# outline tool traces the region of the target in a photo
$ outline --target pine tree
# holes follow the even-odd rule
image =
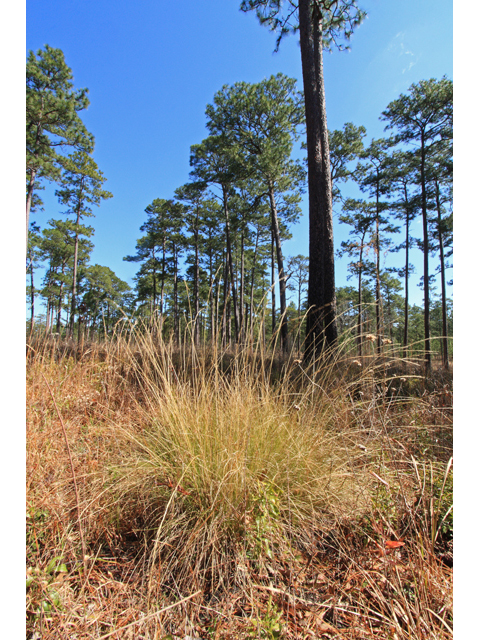
[[[413,145],[418,161],[418,176],[415,182],[420,186],[423,230],[423,243],[424,265],[423,274],[424,296],[424,328],[425,350],[425,368],[427,375],[431,372],[430,317],[429,231],[428,212],[428,162],[443,140],[451,139],[453,122],[453,82],[445,77],[440,80],[430,79],[411,85],[408,94],[403,94],[397,99],[391,102],[380,117],[387,122],[386,129],[395,129],[397,142]]]
[[[121,309],[126,296],[132,291],[129,285],[116,276],[114,272],[108,267],[96,264],[84,268],[82,287],[82,304],[84,305],[89,322],[89,330],[92,338],[94,332],[97,328],[97,323],[102,322],[105,336],[109,333],[112,321],[117,316],[116,309]]]
[[[237,156],[241,157],[249,177],[253,177],[267,196],[270,207],[272,243],[272,255],[274,245],[278,271],[281,321],[280,332],[282,348],[286,350],[288,331],[286,293],[286,281],[282,248],[279,198],[290,207],[282,207],[292,223],[299,215],[298,203],[304,177],[302,167],[290,159],[294,141],[298,138],[298,129],[305,119],[301,95],[296,89],[296,81],[280,73],[257,84],[237,83],[232,86],[225,86],[214,97],[214,105],[207,105],[207,126],[212,134],[224,136],[230,148],[235,147]],[[272,311],[274,307],[274,285],[272,281]]]
[[[415,181],[414,176],[417,170],[415,154],[408,151],[394,151],[387,162],[387,169],[393,200],[391,204],[391,212],[395,218],[404,224],[404,240],[392,248],[392,252],[405,251],[405,262],[403,267],[391,267],[387,269],[392,273],[396,273],[404,279],[403,341],[403,357],[407,358],[407,349],[409,342],[409,293],[410,275],[415,272],[414,265],[410,263],[410,252],[412,247],[418,245],[418,240],[412,236],[411,225],[420,210],[420,200],[418,192],[415,188]]]
[[[332,198],[333,202],[342,200],[339,185],[340,182],[345,182],[353,176],[353,170],[347,167],[364,152],[364,148],[363,139],[366,134],[366,130],[364,126],[357,127],[351,123],[345,123],[342,130],[337,130],[329,131],[330,171],[332,187]]]
[[[135,278],[136,282],[137,300],[148,304],[149,315],[152,319],[159,312],[160,322],[163,327],[167,288],[171,280],[173,299],[174,317],[173,321],[175,336],[178,340],[178,275],[179,271],[178,260],[184,244],[181,232],[184,220],[185,207],[171,199],[156,198],[145,210],[148,219],[139,229],[146,234],[138,240],[136,245],[137,253],[133,256],[125,256],[124,260],[134,262],[141,262],[142,264]]]
[[[231,147],[225,134],[209,136],[199,144],[191,146],[190,164],[193,168],[191,172],[191,178],[220,188],[219,200],[222,206],[226,245],[225,251],[224,303],[222,326],[223,340],[227,340],[228,319],[227,321],[228,307],[227,300],[231,291],[233,307],[235,342],[239,342],[239,333],[240,325],[234,261],[233,233],[230,206],[230,200],[234,192],[234,185],[243,179],[248,178],[248,170],[242,164],[238,155],[238,150]]]
[[[434,207],[435,213],[432,234],[432,248],[438,250],[439,256],[439,269],[441,288],[442,326],[442,365],[445,370],[449,371],[448,344],[448,324],[446,282],[446,269],[450,266],[447,262],[447,258],[451,256],[453,252],[451,248],[453,239],[453,152],[451,140],[445,139],[438,146],[436,154],[431,160],[427,171],[428,177],[432,184],[434,193]],[[445,215],[447,209],[450,209],[450,213]]]
[[[40,235],[40,227],[33,222],[30,222],[30,232],[28,237],[27,254],[27,261],[26,270],[30,278],[29,290],[30,308],[31,313],[30,318],[30,335],[32,335],[35,321],[35,296],[36,294],[34,282],[34,269],[38,266],[38,262],[41,258],[40,245],[41,236]]]
[[[106,179],[91,156],[83,151],[76,151],[64,161],[64,169],[59,182],[60,188],[55,192],[61,204],[68,207],[66,214],[74,216],[76,229],[75,238],[73,273],[71,296],[70,325],[70,332],[73,336],[76,308],[77,273],[78,244],[81,231],[80,223],[83,218],[93,216],[91,205],[99,206],[102,200],[113,197],[111,193],[101,188]]]
[[[87,239],[95,233],[91,226],[77,225],[72,220],[50,220],[48,227],[42,230],[42,236],[40,242],[40,250],[42,259],[49,262],[44,280],[43,295],[47,300],[47,305],[50,309],[52,314],[56,311],[56,332],[60,334],[62,313],[64,309],[64,299],[72,289],[75,248],[77,244],[77,268],[88,263],[90,254],[93,248],[93,243]],[[53,318],[51,323],[53,327]]]
[[[73,90],[73,77],[71,69],[66,65],[63,52],[46,45],[44,50],[29,51],[26,68],[26,161],[27,178],[26,223],[27,243],[30,210],[34,201],[34,190],[39,187],[38,179],[43,178],[58,181],[65,158],[58,150],[67,146],[86,152],[93,151],[93,139],[83,124],[78,113],[88,107],[87,89]]]
[[[200,313],[200,275],[202,244],[202,231],[205,219],[208,215],[209,211],[215,210],[214,204],[211,200],[207,200],[205,196],[206,184],[202,182],[191,182],[180,187],[175,190],[175,198],[183,207],[183,218],[186,232],[191,235],[185,236],[185,248],[192,247],[194,253],[192,262],[193,270],[193,341],[195,345],[199,345],[200,335],[200,325],[199,321]]]
[[[244,11],[254,10],[261,24],[265,24],[278,34],[277,50],[282,39],[287,33],[299,31],[304,89],[307,141],[309,204],[309,278],[306,353],[307,360],[313,358],[326,347],[332,347],[336,344],[338,335],[336,317],[332,199],[329,146],[323,72],[323,49],[335,46],[341,48],[340,39],[348,40],[365,15],[357,6],[356,0],[278,0],[243,0],[240,7]]]
[[[353,238],[349,241],[342,241],[341,248],[338,252],[340,256],[347,255],[355,260],[348,265],[353,275],[356,275],[358,279],[357,292],[358,297],[357,304],[358,315],[357,324],[357,335],[358,355],[362,357],[363,353],[364,300],[363,299],[364,283],[363,278],[366,271],[368,274],[368,265],[365,257],[365,253],[372,244],[371,229],[375,220],[375,203],[352,199],[348,199],[344,202],[343,209],[343,213],[340,217],[340,222],[347,224],[353,227],[348,234]]]
[[[308,282],[308,258],[300,254],[299,255],[290,257],[287,262],[287,277],[289,281],[288,288],[293,291],[298,291],[297,317],[298,321],[297,336],[297,348],[300,352],[300,323],[302,304],[302,294],[305,286]]]
[[[395,233],[399,229],[391,224],[384,213],[392,207],[384,198],[390,194],[389,157],[389,151],[392,145],[390,140],[381,139],[377,140],[373,139],[368,147],[362,154],[363,162],[359,163],[355,172],[355,177],[362,191],[368,193],[373,200],[374,204],[372,208],[374,225],[373,244],[375,255],[376,326],[377,346],[377,353],[381,354],[383,333],[382,324],[381,270],[381,243],[385,247],[391,244],[390,239],[384,238],[381,242],[381,233]]]

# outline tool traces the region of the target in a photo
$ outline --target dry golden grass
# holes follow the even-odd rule
[[[427,383],[415,375],[415,369],[389,354],[389,360],[358,364],[347,354],[311,368],[293,359],[270,358],[258,349],[227,354],[183,348],[182,352],[160,342],[149,332],[140,332],[79,350],[72,345],[35,344],[27,352],[27,638],[35,638],[275,638],[450,638],[452,622],[451,525],[451,399],[448,378],[439,374]]]

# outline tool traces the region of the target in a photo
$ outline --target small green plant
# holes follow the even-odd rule
[[[247,539],[250,543],[251,551],[251,555],[255,560],[264,555],[272,559],[271,539],[274,535],[279,533],[279,519],[280,513],[279,502],[280,490],[272,483],[264,483],[260,482],[258,491],[253,497],[253,508],[252,512],[253,522],[253,531],[247,531]]]
[[[453,476],[452,459],[449,460],[443,476],[439,473],[435,474],[432,483],[432,532],[434,543],[440,534],[446,539],[453,539]]]
[[[57,610],[62,608],[61,598],[58,589],[63,578],[63,574],[69,573],[61,555],[51,559],[45,569],[41,570],[38,566],[34,567],[27,567],[27,574],[26,584],[27,592],[27,611],[35,617],[49,613],[53,610]]]
[[[377,512],[390,523],[394,522],[397,516],[397,508],[395,500],[389,488],[381,484],[377,489],[373,498],[373,506],[376,512]]]
[[[432,544],[436,543],[439,537],[450,541],[453,537],[453,458],[450,458],[444,470],[437,464],[431,462],[428,466],[424,465],[420,467],[415,461],[415,470],[420,490],[416,502],[416,512],[422,519],[424,528]]]
[[[48,522],[50,514],[47,510],[31,508],[27,510],[26,517],[26,536],[27,558],[27,563],[33,563],[32,557],[38,553],[40,548],[42,548],[46,543]]]
[[[252,625],[249,631],[249,636],[253,638],[260,638],[268,640],[276,640],[282,637],[282,626],[281,622],[282,614],[275,605],[270,597],[267,604],[266,612],[261,618],[259,617],[252,621]]]
[[[373,530],[377,532],[383,531],[385,527],[396,529],[398,528],[401,511],[399,507],[398,494],[399,488],[395,479],[389,471],[387,465],[389,461],[389,457],[385,455],[387,463],[382,463],[376,475],[379,480],[372,495],[372,504],[373,510],[370,516],[373,523]],[[388,485],[385,479],[388,478]]]

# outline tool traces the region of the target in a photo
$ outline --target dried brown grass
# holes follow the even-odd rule
[[[357,367],[347,355],[319,373],[296,361],[278,363],[258,351],[236,354],[205,353],[159,344],[148,332],[98,345],[88,345],[82,350],[36,345],[27,365],[27,638],[164,638],[168,635],[217,638],[272,637],[297,638],[451,638],[452,603],[451,536],[448,500],[451,477],[451,401],[444,377],[430,388],[403,363]],[[390,541],[401,541],[405,544],[389,549]],[[63,420],[70,456],[62,429]]]

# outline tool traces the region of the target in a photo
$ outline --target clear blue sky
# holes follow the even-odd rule
[[[123,0],[26,0],[26,50],[37,50],[46,44],[64,50],[66,61],[73,71],[75,87],[88,87],[91,105],[81,117],[96,139],[94,158],[108,180],[105,186],[115,196],[98,207],[91,222],[95,229],[92,262],[107,266],[130,284],[139,265],[122,261],[123,256],[135,253],[135,244],[146,216],[143,209],[155,198],[171,198],[175,189],[189,180],[189,147],[206,137],[205,108],[222,85],[238,81],[257,82],[280,71],[302,82],[300,52],[296,36],[289,36],[282,42],[279,53],[274,54],[275,36],[259,24],[253,13],[244,14],[239,11],[240,0],[141,0],[135,3]],[[367,140],[384,135],[384,125],[378,118],[388,103],[421,79],[453,77],[452,0],[360,0],[359,5],[368,12],[368,18],[353,35],[350,52],[335,52],[325,56],[326,95],[329,129],[341,128],[346,121],[367,127]],[[285,255],[308,254],[307,200],[305,195],[302,221],[292,228],[293,238],[284,245]],[[45,202],[45,211],[33,217],[43,228],[49,219],[61,217],[53,186],[40,194]],[[346,258],[336,262],[337,287],[346,284]],[[335,247],[348,236],[348,227],[335,223]],[[412,301],[422,305],[423,293],[412,285]],[[389,255],[387,265],[400,264],[404,257]],[[416,261],[419,266],[411,284],[417,284],[422,271],[418,254]],[[354,187],[344,193],[356,194]]]

